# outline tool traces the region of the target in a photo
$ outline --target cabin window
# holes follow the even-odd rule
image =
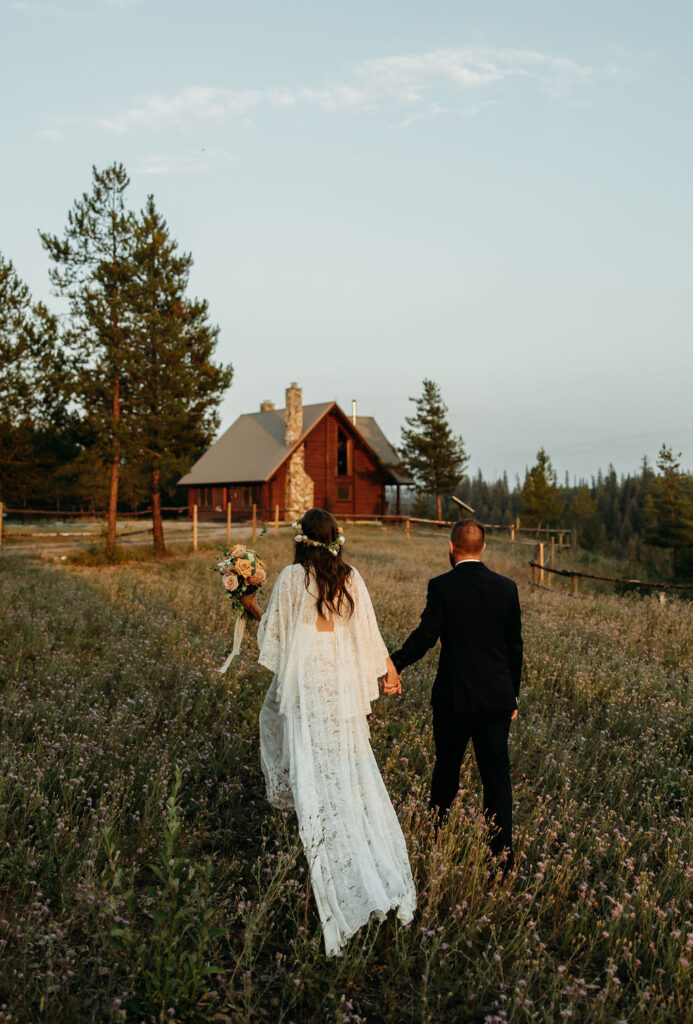
[[[347,501],[351,500],[351,486],[347,484],[348,485],[341,485],[337,487],[337,501]]]
[[[241,489],[241,507],[249,508],[254,504],[259,505],[260,485],[249,485],[251,486],[246,486]]]
[[[352,450],[352,443],[345,432],[341,429],[338,429],[337,448],[337,476],[347,476],[351,475]]]

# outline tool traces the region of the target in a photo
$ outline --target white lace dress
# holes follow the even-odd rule
[[[315,583],[307,589],[303,566],[289,565],[280,573],[258,631],[259,661],[275,674],[260,714],[261,758],[269,802],[278,809],[295,809],[308,862],[327,953],[332,956],[374,913],[382,919],[394,907],[403,923],[411,921],[417,901],[403,834],[371,749],[366,715],[379,693],[377,679],[386,673],[386,651],[365,584],[355,569],[349,583],[355,606],[353,616],[333,616],[333,631],[318,631]]]

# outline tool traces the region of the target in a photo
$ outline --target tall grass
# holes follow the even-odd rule
[[[519,717],[511,732],[518,871],[512,884],[501,883],[485,853],[479,783],[470,752],[450,824],[435,841],[426,807],[432,760],[429,694],[436,663],[433,652],[405,673],[403,697],[379,700],[371,720],[372,743],[406,836],[420,904],[413,925],[371,922],[335,960],[326,960],[294,818],[271,811],[263,798],[256,719],[270,676],[257,665],[253,631],[230,679],[215,671],[227,653],[233,624],[208,552],[164,562],[103,568],[57,567],[6,558],[0,571],[0,1022],[221,1021],[323,1022],[532,1021],[638,1022],[693,1021],[693,824],[691,817],[693,738],[693,609],[690,604],[589,593],[579,598],[530,591],[520,556],[498,541],[490,545],[487,562],[521,584],[527,657]],[[346,552],[368,582],[386,642],[396,644],[418,620],[428,577],[448,568],[444,538],[350,527]],[[275,574],[292,556],[289,538],[269,536],[261,548]]]

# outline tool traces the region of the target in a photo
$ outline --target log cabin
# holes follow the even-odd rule
[[[281,519],[291,522],[312,506],[323,507],[337,516],[376,516],[400,512],[400,488],[411,486],[412,480],[399,464],[398,457],[374,418],[355,415],[348,417],[334,401],[303,406],[301,389],[295,383],[286,389],[286,407],[278,410],[269,400],[262,403],[258,412],[241,415],[198,460],[178,484],[187,487],[189,515],[196,504],[200,518],[211,519],[224,517],[230,501],[234,519],[248,518],[255,504],[260,519],[273,519],[277,508]]]

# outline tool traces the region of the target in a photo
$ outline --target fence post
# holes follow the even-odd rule
[[[410,538],[410,520],[408,516],[405,520],[405,537],[408,541]]]
[[[544,543],[540,541],[538,544],[539,554],[537,559],[540,565],[539,574],[539,584],[544,584],[545,575],[544,572]]]
[[[514,524],[510,524],[510,537],[511,543],[515,543],[515,529],[516,529]]]
[[[531,570],[531,581],[534,585],[536,582],[536,574],[537,576],[536,566],[532,563]],[[532,561],[535,561],[534,557]]]
[[[194,503],[193,508],[193,550],[195,553],[198,549],[198,505]]]
[[[279,530],[279,506],[277,503],[275,506],[275,517],[274,526],[275,534],[278,534]]]
[[[578,578],[576,575],[572,575],[572,592],[573,596],[578,596]]]
[[[231,541],[232,508],[232,503],[230,498],[229,498],[226,509],[227,513],[226,534],[226,541],[227,547],[230,547]]]
[[[257,505],[253,502],[252,509],[252,543],[255,543],[256,539],[257,529]]]

